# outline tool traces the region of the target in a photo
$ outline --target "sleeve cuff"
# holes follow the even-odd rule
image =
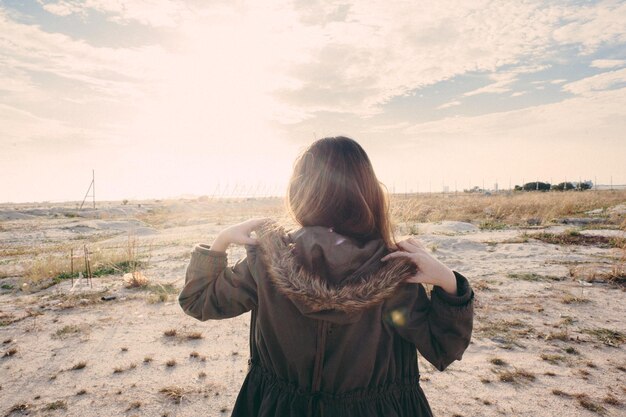
[[[463,275],[456,271],[453,271],[457,284],[457,294],[453,295],[448,293],[439,286],[434,286],[432,292],[433,296],[437,297],[446,304],[453,306],[462,306],[468,303],[472,299],[474,295],[468,280]]]
[[[205,244],[199,244],[194,247],[192,253],[189,268],[203,271],[207,271],[209,276],[218,276],[227,266],[227,252],[211,250],[209,245]]]

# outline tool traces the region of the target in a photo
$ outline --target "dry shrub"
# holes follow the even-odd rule
[[[526,381],[535,381],[536,378],[534,374],[530,372],[523,369],[516,369],[511,371],[507,370],[507,371],[498,372],[499,377],[500,381],[510,383],[518,383],[523,380]]]
[[[74,260],[72,274],[71,246],[65,245],[60,247],[51,248],[49,252],[34,258],[26,268],[22,278],[27,287],[34,285],[44,288],[57,283],[64,279],[77,278],[80,270],[86,277],[85,266],[84,247],[74,248],[73,256]],[[139,246],[135,235],[129,232],[127,245],[119,248],[88,247],[90,266],[93,277],[117,274],[128,272],[134,272],[145,263],[141,259],[149,255],[149,250],[144,250]]]
[[[535,223],[547,223],[557,218],[572,216],[585,216],[585,212],[593,209],[610,207],[623,202],[626,198],[626,189],[612,192],[590,190],[582,192],[518,192],[489,195],[468,193],[446,194],[421,194],[412,196],[392,195],[390,199],[390,207],[394,221],[402,223],[413,222],[427,222],[451,220],[491,224],[525,225],[531,221]],[[626,222],[619,218],[615,219],[607,218],[608,223],[620,222],[622,228],[626,231]]]
[[[140,271],[132,271],[134,272],[124,274],[123,279],[127,288],[143,288],[147,287],[149,283],[149,279]]]
[[[165,396],[176,404],[180,404],[180,403],[187,393],[185,389],[181,387],[177,386],[169,386],[160,389],[159,392],[165,395]]]

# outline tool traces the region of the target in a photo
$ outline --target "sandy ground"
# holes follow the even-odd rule
[[[190,250],[196,242],[209,242],[221,228],[251,216],[282,215],[277,201],[252,202],[216,206],[188,202],[164,204],[157,202],[126,206],[114,202],[97,210],[76,211],[74,205],[38,207],[0,205],[0,375],[0,415],[129,416],[228,416],[247,369],[249,314],[225,321],[198,322],[182,313],[174,294],[158,299],[158,284],[181,289]],[[398,226],[400,234],[416,233],[437,258],[469,278],[476,292],[476,313],[473,341],[461,360],[440,373],[420,358],[422,385],[436,416],[618,416],[626,413],[626,356],[624,352],[626,306],[623,287],[605,282],[580,279],[591,271],[610,268],[618,262],[619,250],[594,246],[556,245],[524,237],[524,229],[482,230],[470,223],[442,222]],[[69,279],[41,290],[43,282],[20,291],[30,264],[50,253],[66,254],[70,247],[80,254],[84,244],[94,252],[125,248],[130,232],[136,242],[138,255],[145,262],[140,271],[151,281],[147,288],[127,288],[120,273],[73,283]],[[624,232],[600,228],[581,231],[589,235],[624,236]],[[228,255],[232,263],[245,253],[242,248],[233,248]],[[572,227],[556,225],[540,231],[561,232]],[[571,270],[581,272],[572,279]]]

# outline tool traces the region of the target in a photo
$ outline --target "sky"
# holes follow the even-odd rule
[[[141,199],[228,193],[283,194],[296,157],[317,138],[342,135],[356,139],[368,153],[380,180],[394,192],[458,191],[476,186],[501,189],[533,180],[552,182],[590,180],[603,184],[626,184],[626,1],[445,0],[429,1],[368,1],[33,0],[0,0],[0,202],[81,201],[95,171],[97,200]]]

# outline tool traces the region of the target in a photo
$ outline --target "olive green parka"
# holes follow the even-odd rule
[[[257,230],[258,245],[246,245],[247,256],[228,268],[226,253],[211,250],[205,243],[195,246],[187,269],[185,286],[179,296],[180,305],[185,312],[199,320],[225,319],[251,311],[250,367],[232,412],[235,417],[372,416],[433,416],[419,383],[417,351],[442,372],[452,361],[460,360],[471,339],[473,316],[473,292],[466,278],[455,270],[458,292],[452,296],[436,285],[429,296],[422,285],[403,282],[416,273],[416,266],[404,257],[384,262],[379,260],[389,252],[382,240],[361,242],[324,227],[305,227],[289,233],[271,222]]]

